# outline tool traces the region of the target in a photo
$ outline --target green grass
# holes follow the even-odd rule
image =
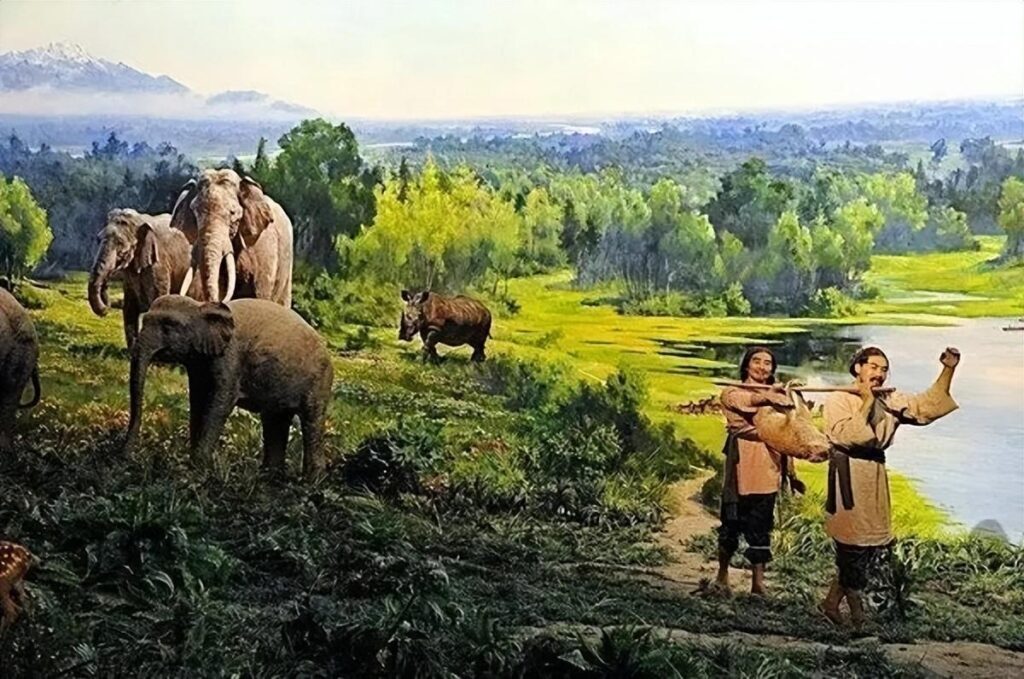
[[[0,656],[17,659],[13,672],[53,675],[76,667],[93,676],[236,673],[245,676],[358,672],[364,676],[440,676],[445,668],[505,667],[487,676],[513,676],[545,653],[517,640],[518,630],[567,624],[606,626],[633,622],[703,632],[781,633],[828,643],[847,643],[847,633],[824,626],[813,610],[832,568],[821,524],[820,467],[807,470],[813,496],[785,512],[771,578],[776,594],[770,601],[708,598],[638,579],[629,570],[659,565],[666,555],[651,539],[659,514],[638,511],[658,503],[642,464],[599,480],[600,492],[583,513],[571,513],[579,488],[560,479],[546,486],[524,462],[546,452],[530,432],[553,413],[542,373],[509,372],[523,360],[560,362],[568,371],[551,388],[565,397],[575,379],[595,384],[624,364],[644,372],[650,391],[646,412],[714,450],[723,433],[718,417],[676,417],[665,406],[716,391],[707,379],[673,372],[709,361],[664,353],[659,340],[745,342],[766,330],[790,332],[806,322],[783,319],[678,319],[622,317],[591,293],[573,292],[559,275],[513,282],[512,293],[524,303],[520,315],[497,322],[491,361],[475,367],[463,348],[438,367],[418,362],[419,346],[396,342],[390,329],[373,331],[380,347],[335,355],[335,396],[329,415],[328,453],[335,467],[318,486],[262,478],[258,472],[259,424],[242,412],[231,417],[214,470],[196,470],[183,449],[188,416],[182,372],[160,367],[149,376],[142,445],[128,457],[118,450],[127,419],[127,372],[119,312],[98,319],[88,310],[81,276],[38,292],[45,308],[33,311],[41,337],[44,403],[18,420],[20,448],[0,462],[0,520],[5,536],[28,543],[44,560],[29,582],[36,612],[0,642]],[[925,540],[915,549],[918,607],[898,619],[885,619],[878,633],[885,640],[963,638],[1024,648],[1024,605],[1017,552],[968,543],[952,556]],[[560,656],[577,651],[597,663],[629,655],[631,663],[659,663],[664,654],[707,671],[767,672],[789,677],[823,671],[821,659],[768,650],[723,655],[686,647],[673,651],[636,637],[590,646],[563,636],[556,641]],[[368,494],[351,485],[342,470],[364,442],[413,423],[430,450],[417,471],[424,485],[415,492]],[[897,522],[921,534],[939,519],[923,517],[908,482],[893,478]],[[897,671],[883,660],[867,654],[851,658],[847,676]],[[292,436],[292,474],[297,472],[297,437]]]
[[[1011,266],[994,263],[1004,247],[1005,237],[983,236],[978,238],[982,246],[979,251],[929,254],[910,256],[875,256],[866,280],[877,286],[881,294],[879,300],[864,307],[868,314],[934,314],[958,317],[1018,317],[1024,315],[1024,261]],[[917,303],[894,304],[889,299],[912,297],[915,292],[966,295],[976,299],[945,301],[924,301]]]

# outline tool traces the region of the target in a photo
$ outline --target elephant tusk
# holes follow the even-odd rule
[[[193,267],[190,267],[187,272],[186,276],[181,287],[179,294],[183,296],[187,295],[192,283],[194,275],[194,271]]]
[[[236,278],[236,272],[234,256],[232,253],[228,253],[225,258],[227,267],[227,287],[225,295],[221,302],[227,304],[231,299],[235,290]]]

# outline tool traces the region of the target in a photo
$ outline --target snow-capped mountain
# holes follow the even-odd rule
[[[189,92],[188,88],[168,76],[153,76],[133,68],[123,63],[115,63],[89,55],[78,44],[52,43],[45,47],[22,51],[0,54],[0,90],[25,90],[42,87],[64,90],[82,90],[125,93],[136,92],[181,94]]]
[[[266,94],[250,90],[222,92],[206,98],[168,75],[152,75],[122,63],[116,63],[91,55],[76,44],[52,43],[44,47],[0,54],[0,113],[36,115],[105,115],[109,114],[130,115],[154,118],[245,119],[296,120],[318,114],[313,109],[274,99]]]

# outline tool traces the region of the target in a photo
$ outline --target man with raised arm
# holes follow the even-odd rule
[[[892,445],[896,431],[901,424],[926,425],[958,408],[950,393],[950,383],[960,359],[959,350],[948,346],[939,358],[943,368],[935,382],[924,392],[913,394],[897,391],[884,395],[874,392],[885,383],[889,372],[889,362],[883,351],[876,347],[865,347],[856,353],[848,368],[860,393],[833,392],[824,404],[825,430],[834,447],[830,458],[826,510],[826,531],[835,542],[837,573],[821,609],[832,622],[842,623],[839,607],[844,597],[848,602],[852,624],[859,625],[865,621],[861,593],[867,584],[869,566],[881,550],[892,544],[890,493],[885,463],[885,450]]]

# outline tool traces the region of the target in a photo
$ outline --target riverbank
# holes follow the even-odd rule
[[[681,415],[672,410],[675,405],[716,396],[719,390],[712,383],[712,378],[731,376],[735,369],[734,355],[743,344],[799,338],[819,326],[877,325],[930,326],[952,325],[965,318],[1022,315],[1024,296],[1024,266],[998,267],[991,263],[1001,251],[1005,238],[987,236],[980,239],[983,248],[976,252],[876,256],[866,282],[880,290],[879,298],[862,304],[858,316],[841,319],[776,318],[689,318],[622,316],[614,309],[615,289],[579,291],[572,288],[570,272],[511,281],[509,293],[523,305],[518,315],[495,322],[496,347],[567,364],[584,379],[600,380],[624,365],[643,374],[649,389],[647,412],[653,420],[672,423],[680,435],[688,436],[711,453],[713,460],[725,439],[719,415]],[[951,518],[903,475],[891,474],[895,530],[901,535],[933,536],[950,531]],[[813,492],[824,492],[825,466],[800,464],[800,473]]]

